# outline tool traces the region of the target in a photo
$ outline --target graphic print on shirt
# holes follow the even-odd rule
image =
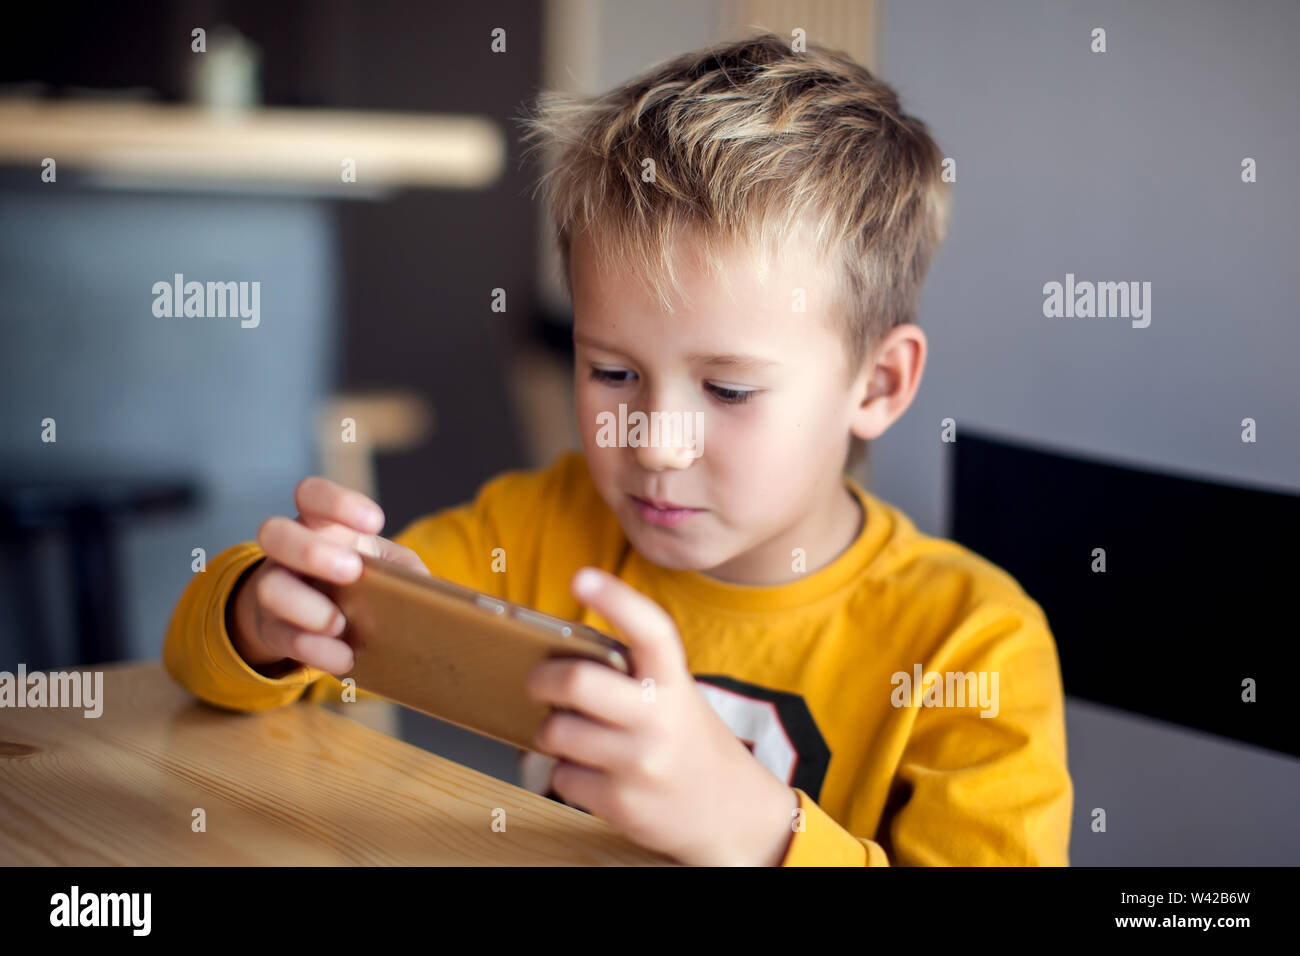
[[[801,789],[814,800],[818,800],[830,759],[830,751],[805,701],[800,695],[773,690],[725,676],[724,675],[695,675],[697,684],[715,711],[739,739],[746,744],[759,762],[789,786]]]

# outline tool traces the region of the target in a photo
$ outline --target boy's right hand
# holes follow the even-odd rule
[[[339,637],[346,623],[338,606],[303,578],[346,584],[359,579],[363,567],[358,553],[368,554],[428,575],[429,571],[414,551],[377,535],[386,521],[380,506],[363,494],[316,475],[300,481],[293,494],[299,517],[274,516],[261,523],[256,540],[268,557],[234,592],[229,632],[235,648],[249,665],[268,676],[278,676],[300,663],[339,676],[347,673],[354,665],[353,649]]]

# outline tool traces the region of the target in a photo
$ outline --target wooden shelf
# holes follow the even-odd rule
[[[216,182],[318,187],[336,191],[413,187],[480,189],[494,184],[504,169],[506,149],[505,135],[494,121],[481,116],[274,108],[227,114],[181,104],[0,99],[0,164],[31,165],[36,172],[44,157],[54,157],[59,169],[157,183]],[[342,162],[346,157],[356,161],[356,184],[341,182]]]

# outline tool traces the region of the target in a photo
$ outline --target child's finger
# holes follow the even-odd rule
[[[601,770],[585,767],[572,761],[560,760],[551,772],[551,785],[555,791],[567,804],[587,811],[598,818],[606,819],[602,797],[608,786],[608,775]]]
[[[353,650],[347,643],[338,638],[304,631],[285,621],[269,617],[263,627],[263,642],[276,653],[304,665],[328,672],[336,676],[341,676],[351,671],[355,663]]]
[[[591,768],[607,770],[626,766],[635,760],[629,752],[627,734],[577,714],[557,712],[549,715],[538,728],[534,743],[540,753]]]
[[[597,612],[615,628],[617,635],[631,650],[633,675],[638,681],[649,677],[661,684],[667,684],[686,672],[684,652],[674,621],[659,605],[615,576],[597,568],[587,567],[576,572],[571,588],[576,597]]]
[[[611,726],[623,728],[633,727],[646,710],[640,685],[612,668],[597,662],[574,658],[555,658],[542,661],[533,667],[526,680],[525,688],[531,699],[555,708],[577,712]]]
[[[301,574],[340,584],[350,583],[360,577],[362,566],[360,557],[354,550],[331,542],[321,534],[310,530],[294,520],[281,516],[274,516],[264,521],[257,531],[257,542],[272,559]]]
[[[259,605],[267,612],[301,630],[336,637],[342,632],[346,623],[340,609],[320,591],[303,581],[290,571],[277,565],[269,569],[256,583],[256,594]]]
[[[379,536],[369,535],[359,537],[355,546],[360,553],[378,558],[382,560],[430,576],[430,571],[416,552],[409,548]]]
[[[385,517],[379,505],[361,493],[319,476],[309,476],[298,483],[294,495],[295,505],[303,521],[338,523],[364,534],[376,534],[383,528]]]

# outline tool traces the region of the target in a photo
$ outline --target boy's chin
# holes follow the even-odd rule
[[[643,529],[629,529],[624,525],[624,530],[631,544],[643,558],[653,564],[670,570],[691,571],[705,571],[720,564],[724,559],[704,552],[698,544],[682,540],[667,540]]]

